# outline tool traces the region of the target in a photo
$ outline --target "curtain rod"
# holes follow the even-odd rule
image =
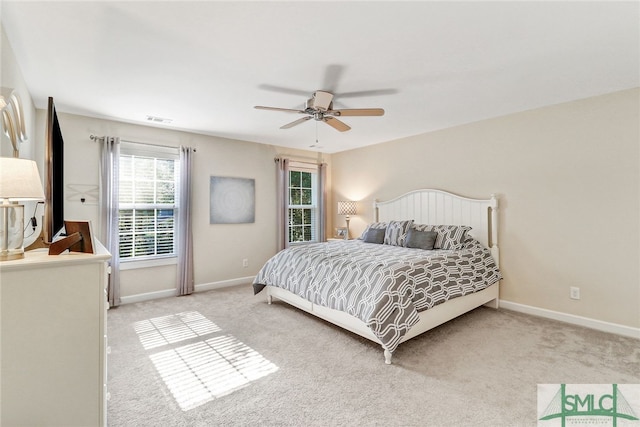
[[[167,146],[156,144],[146,143],[121,139],[121,142],[127,142],[131,143],[144,145],[156,147],[169,148],[178,148],[180,147],[175,147]],[[94,141],[104,141],[104,136],[99,137],[92,134],[91,133],[90,138],[90,139]],[[193,151],[196,152],[196,148],[193,148]]]
[[[298,160],[301,158],[297,158],[293,157],[294,158],[289,158],[290,160],[298,163],[314,165],[318,165],[324,163],[323,161],[309,162],[310,161]],[[276,162],[283,159],[288,158],[286,157],[280,157],[276,156],[278,157],[274,157],[274,161]]]

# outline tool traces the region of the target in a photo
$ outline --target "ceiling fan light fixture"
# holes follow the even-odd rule
[[[313,108],[322,111],[326,111],[331,109],[333,99],[334,95],[328,92],[318,90],[313,93]]]

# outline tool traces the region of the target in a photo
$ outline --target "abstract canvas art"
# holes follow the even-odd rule
[[[210,176],[210,224],[228,224],[251,223],[255,223],[255,179]]]

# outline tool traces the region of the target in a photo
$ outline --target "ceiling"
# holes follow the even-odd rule
[[[58,111],[181,130],[241,140],[333,153],[512,113],[640,86],[639,56],[639,2],[408,2],[318,1],[314,2],[132,1],[31,2],[1,0],[1,20],[37,109],[46,107],[47,96],[54,97]],[[342,133],[314,119],[284,131],[279,127],[300,117],[294,114],[253,109],[255,105],[300,109],[315,90],[333,91],[335,108],[385,108],[383,117],[344,117],[352,129]],[[170,124],[152,124],[146,116],[172,119]]]

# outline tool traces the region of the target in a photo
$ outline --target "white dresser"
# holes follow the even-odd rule
[[[111,256],[102,245],[96,242],[96,254],[67,253],[50,257],[45,249],[26,252],[24,259],[0,262],[0,426],[42,426],[53,425],[76,426],[106,426],[106,308],[107,262]]]

